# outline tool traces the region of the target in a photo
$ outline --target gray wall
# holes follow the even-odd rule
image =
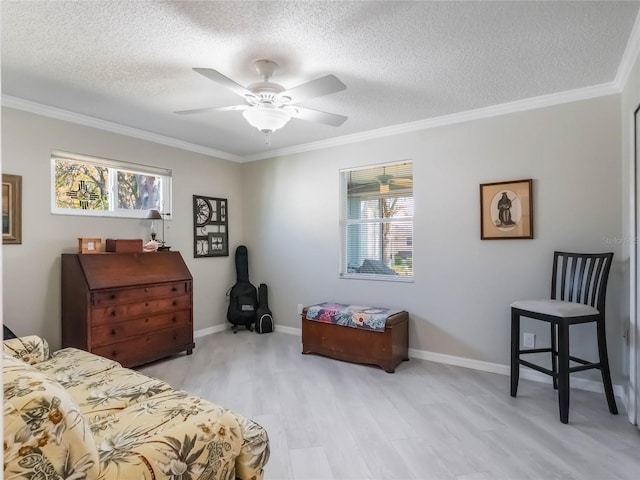
[[[410,344],[412,348],[501,364],[508,364],[509,338],[509,304],[516,299],[548,298],[552,250],[591,251],[613,250],[617,256],[610,280],[608,300],[608,329],[614,378],[621,379],[622,297],[622,271],[620,267],[621,209],[621,146],[620,95],[615,95],[415,132],[365,142],[244,164],[245,204],[244,223],[245,239],[250,251],[252,280],[270,285],[270,303],[277,325],[300,328],[296,305],[332,301],[404,308],[411,313]],[[414,159],[415,203],[414,234],[414,284],[339,279],[339,169],[404,159]],[[479,183],[534,178],[535,240],[480,241],[479,237]],[[573,354],[590,356],[596,352],[593,329],[578,327],[572,339]],[[536,333],[538,343],[548,339],[547,329],[530,321],[522,329]]]
[[[181,250],[195,279],[195,329],[225,324],[225,291],[234,281],[233,249],[241,242],[249,246],[251,281],[270,285],[270,302],[277,324],[297,328],[301,325],[295,307],[327,300],[375,304],[408,309],[411,315],[411,348],[501,364],[508,363],[509,329],[509,303],[515,299],[547,297],[553,249],[588,251],[614,250],[617,260],[612,273],[608,299],[608,329],[614,378],[622,377],[623,270],[620,263],[622,229],[621,210],[621,134],[620,95],[606,97],[458,124],[242,165],[7,108],[2,109],[2,172],[23,175],[23,245],[3,247],[3,320],[21,334],[36,333],[46,336],[57,349],[60,336],[60,253],[75,251],[78,236],[134,238],[147,236],[149,226],[142,220],[86,218],[50,214],[50,152],[52,148],[174,169],[174,211],[167,237],[174,250]],[[415,185],[414,283],[407,284],[339,279],[339,211],[338,170],[342,168],[386,162],[413,158]],[[524,178],[534,178],[535,240],[479,241],[479,183]],[[227,197],[230,205],[231,257],[193,260],[191,194]],[[571,339],[576,354],[594,354],[594,333],[585,327]],[[523,329],[538,334],[537,342],[544,342],[548,331],[532,323]]]
[[[240,164],[45,117],[8,108],[2,108],[2,172],[22,176],[23,232],[21,245],[3,245],[3,322],[22,335],[34,333],[46,337],[54,349],[60,348],[60,253],[77,252],[77,237],[120,238],[149,238],[149,220],[51,215],[51,179],[50,152],[56,149],[173,169],[173,220],[165,223],[167,242],[173,249],[181,252],[194,278],[194,329],[201,329],[225,322],[226,307],[225,292],[235,280],[234,257],[193,259],[192,194],[229,198],[230,244],[238,245],[244,236],[242,229],[243,202]]]

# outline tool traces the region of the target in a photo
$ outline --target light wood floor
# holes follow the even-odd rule
[[[266,428],[270,438],[271,458],[265,469],[266,480],[303,479],[446,479],[464,480],[523,479],[556,479],[595,480],[640,478],[640,431],[627,422],[626,414],[609,415],[603,394],[572,390],[569,426],[559,422],[556,393],[550,385],[521,380],[518,399],[509,397],[509,377],[414,359],[400,365],[393,375],[376,368],[350,364],[313,355],[302,355],[300,337],[278,333],[263,335],[242,331],[235,335],[225,332],[197,339],[193,356],[179,356],[146,366],[140,370],[252,418]]]

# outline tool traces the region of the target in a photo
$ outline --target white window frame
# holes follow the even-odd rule
[[[341,169],[339,170],[340,188],[340,234],[341,238],[340,247],[339,278],[346,279],[368,280],[407,283],[413,283],[415,276],[415,270],[411,276],[355,273],[357,272],[348,272],[347,249],[348,236],[347,233],[349,225],[368,223],[380,224],[385,223],[405,222],[410,221],[412,225],[412,265],[415,269],[415,250],[413,248],[415,244],[414,228],[415,208],[415,200],[414,203],[414,213],[412,217],[406,217],[386,219],[382,219],[374,221],[359,219],[348,219],[348,210],[347,173],[357,171],[409,163],[413,164],[412,160],[406,159],[385,163]],[[415,198],[413,187],[411,197]]]
[[[168,169],[131,163],[123,161],[55,150],[51,154],[51,213],[61,215],[89,216],[98,217],[136,218],[143,219],[147,217],[149,210],[144,209],[138,210],[117,208],[117,171],[130,173],[151,175],[161,177],[160,206],[160,212],[170,214],[172,210],[172,171]],[[100,210],[61,208],[56,206],[56,176],[55,169],[57,160],[74,162],[108,168],[109,189],[108,196],[109,210]],[[166,220],[171,220],[172,215],[167,215]]]

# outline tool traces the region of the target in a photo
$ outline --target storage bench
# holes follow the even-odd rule
[[[311,353],[323,355],[332,358],[345,361],[379,366],[389,373],[393,373],[398,365],[403,361],[409,360],[408,353],[408,323],[409,315],[405,310],[389,316],[386,321],[384,331],[378,331],[362,328],[358,328],[308,319],[307,314],[309,307],[305,307],[302,312],[302,353],[307,354]]]

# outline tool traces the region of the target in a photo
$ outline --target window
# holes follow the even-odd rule
[[[349,278],[360,278],[408,281],[413,280],[413,217],[414,213],[413,190],[413,162],[405,161],[400,163],[345,170],[341,171],[342,214],[341,219],[342,247],[341,276]]]
[[[152,167],[64,152],[54,151],[52,155],[52,213],[78,215],[145,218],[149,209],[156,209],[163,212],[171,212],[171,170]]]

